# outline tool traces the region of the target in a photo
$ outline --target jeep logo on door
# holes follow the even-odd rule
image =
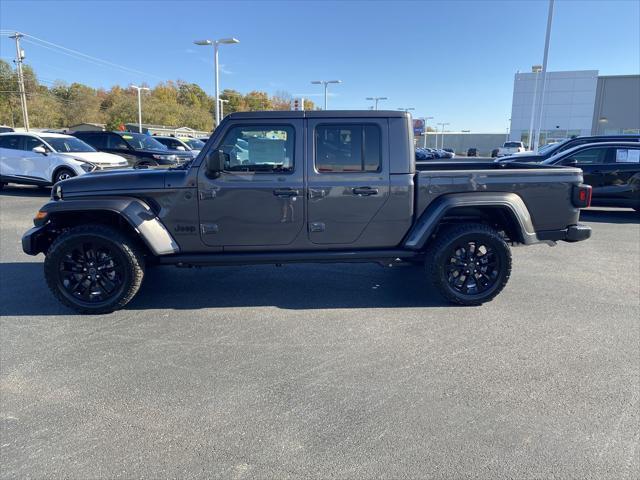
[[[177,224],[174,228],[174,232],[177,234],[194,234],[196,233],[196,229],[195,225],[187,225]]]

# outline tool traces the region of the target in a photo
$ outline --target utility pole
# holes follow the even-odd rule
[[[366,97],[366,100],[373,101],[375,102],[375,107],[372,109],[376,111],[378,110],[378,102],[381,100],[388,100],[388,98],[386,97]]]
[[[444,146],[444,134],[445,126],[447,126],[451,124],[447,122],[445,123],[440,123],[436,124],[439,125],[442,127],[441,138],[441,150]],[[436,149],[438,148],[437,143],[437,135],[436,138]]]
[[[425,128],[424,135],[424,148],[428,147],[427,146],[427,137],[428,131],[427,126],[428,120],[433,119],[435,118],[433,116],[429,116],[424,118],[425,123],[424,128]],[[437,132],[436,134],[436,140],[437,138]]]
[[[539,113],[538,124],[535,136],[534,147],[534,151],[538,151],[542,124],[542,118],[547,78],[547,64],[549,47],[554,5],[554,0],[549,0],[549,4],[545,44],[542,68],[542,86]]]
[[[24,52],[20,47],[20,39],[24,35],[16,31],[16,33],[8,38],[15,39],[16,47],[16,58],[15,62],[17,67],[19,90],[23,116],[23,120],[25,131],[29,131],[29,122],[26,96],[22,66],[23,61],[25,57]]]
[[[328,84],[339,84],[343,82],[340,80],[317,80],[315,81],[311,81],[311,84],[323,85],[324,89],[324,108],[325,112],[327,110],[328,102]]]

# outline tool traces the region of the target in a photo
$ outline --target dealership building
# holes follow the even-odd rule
[[[514,81],[510,134],[509,138],[513,141],[522,141],[528,145],[531,125],[534,96],[537,104],[534,132],[538,126],[541,111],[542,120],[540,124],[541,137],[540,145],[575,136],[618,134],[640,134],[640,75],[600,76],[597,70],[548,72],[544,95],[542,95],[542,75],[538,73],[516,73]]]

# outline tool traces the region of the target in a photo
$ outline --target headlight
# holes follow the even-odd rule
[[[52,188],[52,192],[51,196],[53,200],[61,200],[63,199],[63,195],[62,188],[60,185],[55,185],[53,189]]]
[[[80,168],[82,168],[86,173],[91,172],[95,170],[97,168],[96,165],[92,164],[91,163],[82,161],[81,165],[80,163]]]

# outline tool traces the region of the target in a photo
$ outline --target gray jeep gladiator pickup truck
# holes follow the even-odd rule
[[[587,240],[592,230],[578,223],[580,209],[590,204],[590,187],[582,184],[582,171],[575,168],[533,165],[454,162],[416,167],[410,115],[403,112],[377,111],[237,112],[225,117],[197,158],[176,168],[96,172],[57,183],[52,190],[52,199],[37,212],[33,228],[22,237],[23,250],[30,255],[45,253],[44,272],[48,287],[62,303],[84,313],[104,313],[123,307],[136,295],[147,267],[158,265],[194,266],[277,264],[296,262],[378,262],[388,265],[399,263],[425,265],[425,276],[446,299],[461,305],[477,305],[492,299],[505,287],[511,271],[510,244]]]

